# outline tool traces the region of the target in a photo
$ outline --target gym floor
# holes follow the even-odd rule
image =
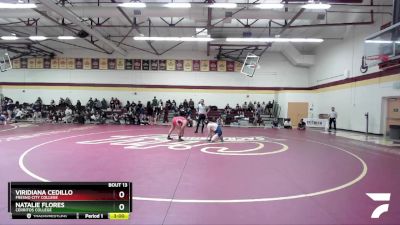
[[[205,134],[194,134],[193,128],[187,128],[183,142],[165,140],[169,127],[163,126],[86,125],[34,124],[13,124],[0,127],[0,202],[7,203],[7,181],[133,181],[133,211],[131,220],[111,222],[117,224],[301,224],[400,224],[400,196],[396,195],[400,186],[400,154],[396,154],[398,147],[389,147],[310,130],[304,131],[280,129],[246,128],[224,127],[225,143],[209,143],[205,141]],[[392,193],[389,210],[377,220],[371,219],[372,211],[383,203],[373,201],[365,193]],[[0,205],[0,224],[70,224],[69,221],[38,220],[32,221],[11,220],[6,205]],[[110,221],[89,221],[79,220],[73,224],[110,224]]]

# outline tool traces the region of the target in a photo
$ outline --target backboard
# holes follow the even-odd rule
[[[258,66],[259,56],[256,55],[251,53],[248,53],[241,69],[241,73],[251,77],[253,76]]]
[[[369,36],[365,38],[364,45],[364,52],[365,62],[368,67],[376,66],[377,65],[400,58],[400,23],[397,23],[383,30]]]
[[[12,69],[12,63],[8,53],[6,50],[0,50],[0,72],[4,72],[9,70]]]

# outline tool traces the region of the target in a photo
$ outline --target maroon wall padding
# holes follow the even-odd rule
[[[351,4],[352,3],[361,3],[364,1],[362,0],[322,0],[322,2],[335,3],[345,3],[343,4],[347,3]],[[310,0],[288,0],[289,4],[291,2],[295,3],[296,2],[303,2],[305,3],[309,1]]]

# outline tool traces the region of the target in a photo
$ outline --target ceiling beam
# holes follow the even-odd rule
[[[87,26],[79,20],[75,17],[77,16],[71,14],[62,7],[54,3],[53,1],[49,0],[37,0],[48,8],[64,18],[80,27],[89,34],[95,37],[119,53],[123,55],[127,55],[127,52],[121,48],[117,46],[109,40],[102,36],[98,31],[94,30]]]

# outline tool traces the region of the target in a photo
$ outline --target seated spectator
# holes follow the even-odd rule
[[[298,130],[305,130],[306,128],[306,124],[303,120],[302,118],[298,124]]]
[[[279,122],[277,118],[275,118],[272,122],[272,128],[279,128]]]
[[[118,114],[116,113],[114,113],[112,117],[112,120],[114,124],[120,124],[120,118]]]
[[[64,122],[67,123],[72,123],[72,112],[71,108],[67,106],[64,113],[65,115],[63,119]]]
[[[284,121],[284,128],[287,129],[292,129],[292,126],[290,118],[286,119]]]
[[[23,119],[23,112],[20,108],[16,108],[14,114],[15,112],[15,118],[14,116],[15,120],[19,120]]]
[[[0,114],[0,123],[2,123],[4,125],[8,124],[7,123],[7,115],[6,117],[5,112],[4,112]]]

